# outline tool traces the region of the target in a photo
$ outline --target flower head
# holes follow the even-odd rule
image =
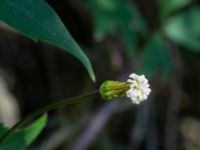
[[[101,86],[99,90],[99,92],[102,98],[106,100],[111,100],[122,97],[126,97],[125,96],[131,99],[133,103],[138,104],[143,101],[147,99],[149,94],[150,94],[151,90],[147,80],[144,75],[139,75],[132,73],[134,74],[129,75],[129,79],[125,82],[113,81],[109,80],[104,82]]]
[[[129,75],[129,80],[128,78],[127,82],[130,83],[130,87],[129,88],[126,92],[126,96],[130,98],[131,99],[133,103],[138,104],[143,101],[147,99],[149,94],[150,94],[151,91],[150,86],[147,79],[146,79],[144,75],[138,75],[134,73],[133,73]]]

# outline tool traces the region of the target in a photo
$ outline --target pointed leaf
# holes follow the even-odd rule
[[[0,0],[0,20],[1,20],[7,24],[14,28],[28,37],[36,41],[38,39],[46,42],[61,48],[72,54],[80,60],[86,68],[90,75],[93,80],[95,80],[95,75],[94,75],[92,67],[87,57],[83,52],[76,42],[75,42],[62,22],[54,10],[43,0],[23,0],[23,2],[20,0]]]

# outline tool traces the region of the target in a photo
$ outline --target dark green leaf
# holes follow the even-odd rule
[[[0,0],[0,19],[4,22],[35,41],[39,39],[40,40],[44,41],[61,48],[72,54],[80,60],[87,69],[92,79],[95,80],[95,75],[94,75],[92,67],[87,57],[83,52],[78,45],[73,39],[64,25],[53,9],[43,0],[23,0],[23,2],[20,0]]]
[[[160,9],[160,18],[161,20],[168,16],[175,11],[177,11],[177,10],[182,8],[187,5],[192,1],[190,0],[161,0]]]
[[[192,50],[200,52],[200,18],[199,20],[200,12],[200,8],[198,7],[197,7],[173,17],[174,18],[169,19],[169,20],[164,27],[164,30],[167,36],[176,42]]]
[[[161,75],[162,79],[165,80],[169,79],[170,75],[171,68],[171,64],[170,57],[168,49],[165,44],[163,38],[157,35],[154,35],[154,36],[146,45],[143,50],[141,57],[141,67],[139,68],[139,72],[148,76],[148,78],[152,78],[153,76],[157,74]]]
[[[30,126],[26,128],[16,131],[11,135],[11,137],[2,144],[0,146],[0,150],[25,150],[38,136],[41,132],[45,126],[47,121],[47,116],[45,115],[43,115]],[[8,132],[8,129],[3,127],[4,126],[0,125],[0,138],[7,130]]]

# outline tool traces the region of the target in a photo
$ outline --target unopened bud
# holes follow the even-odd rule
[[[130,87],[130,83],[126,82],[113,81],[107,80],[109,81],[106,81],[101,85],[100,90],[100,94],[103,99],[110,100],[125,96],[126,96],[126,92]]]

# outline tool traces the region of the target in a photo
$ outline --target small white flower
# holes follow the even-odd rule
[[[144,75],[140,75],[140,76],[134,73],[133,73],[129,75],[129,79],[126,81],[130,83],[130,87],[126,92],[126,96],[130,98],[131,99],[133,103],[138,104],[143,101],[147,99],[149,94],[150,94],[151,91],[150,86],[147,79],[146,79]]]

